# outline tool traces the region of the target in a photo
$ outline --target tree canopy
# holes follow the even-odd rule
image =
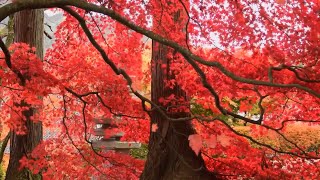
[[[320,115],[320,69],[318,61],[320,38],[320,2],[316,0],[195,0],[191,1],[183,0],[85,0],[16,0],[0,8],[0,21],[16,12],[27,9],[49,8],[54,12],[63,12],[65,19],[57,28],[54,45],[46,52],[43,62],[34,54],[35,48],[23,43],[14,43],[8,48],[1,39],[0,71],[1,85],[1,123],[22,134],[27,133],[25,129],[25,108],[13,105],[23,101],[38,110],[32,115],[33,119],[56,131],[57,137],[43,141],[32,153],[26,155],[21,161],[21,166],[28,168],[34,173],[41,172],[44,179],[86,179],[99,176],[103,179],[137,179],[143,171],[145,159],[111,151],[100,151],[92,146],[94,139],[94,128],[96,120],[105,118],[116,119],[117,128],[105,132],[105,136],[124,131],[122,140],[148,143],[150,134],[163,135],[163,128],[151,123],[149,115],[156,111],[160,117],[170,122],[191,121],[196,133],[188,136],[190,147],[197,156],[202,156],[205,162],[206,168],[222,179],[252,178],[261,179],[319,179]],[[152,76],[150,58],[151,48],[150,41],[156,42],[171,49],[165,56],[170,60],[170,67],[162,63],[161,68],[167,68],[174,79],[164,82],[169,89],[177,85],[186,93],[186,98],[177,97],[173,94],[161,98],[156,102],[150,100],[149,89]],[[170,112],[189,112],[190,116],[177,118],[169,116]]]

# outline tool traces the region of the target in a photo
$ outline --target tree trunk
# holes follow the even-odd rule
[[[151,123],[155,123],[158,125],[158,129],[156,133],[152,132],[150,134],[149,145],[148,149],[149,149],[147,160],[145,166],[141,179],[146,180],[196,180],[217,179],[213,173],[211,173],[207,170],[201,155],[197,156],[189,146],[188,136],[196,133],[192,126],[190,121],[178,122],[170,122],[166,120],[157,112],[152,112]],[[170,60],[168,60],[167,55],[172,50],[165,46],[156,42],[152,42],[152,71],[151,94],[151,100],[157,104],[159,104],[159,98],[163,97],[167,97],[172,94],[174,94],[176,99],[179,98],[183,98],[186,100],[185,92],[177,85],[172,89],[165,87],[165,81],[174,78],[173,76],[169,74],[170,66]],[[186,117],[190,116],[190,114],[185,112],[167,112],[167,115],[173,118]],[[171,109],[167,107],[163,107],[163,109]],[[167,68],[163,68],[165,64]]]
[[[41,178],[41,175],[33,175],[29,170],[25,169],[19,169],[19,161],[24,155],[28,155],[39,144],[42,139],[42,123],[35,123],[29,119],[33,115],[34,109],[22,102],[17,106],[28,106],[30,110],[24,111],[23,115],[26,117],[26,123],[27,131],[25,135],[17,135],[14,130],[11,132],[10,147],[10,157],[8,169],[6,175],[6,180],[34,179],[38,179]],[[16,13],[14,17],[15,20],[14,25],[15,26],[14,31],[15,35],[14,40],[16,42],[23,42],[29,44],[33,47],[36,47],[36,53],[39,58],[43,60],[43,22],[44,14],[43,10],[27,10]]]

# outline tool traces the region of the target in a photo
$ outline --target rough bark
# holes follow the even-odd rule
[[[146,180],[197,180],[216,179],[215,175],[207,170],[201,155],[197,156],[189,146],[188,135],[196,133],[189,121],[181,122],[169,122],[162,117],[158,112],[152,112],[151,119],[152,123],[156,123],[158,125],[158,129],[157,133],[150,132],[149,150],[147,160],[141,179]],[[168,52],[173,50],[165,46],[155,42],[153,42],[152,55],[152,69],[151,98],[154,103],[159,104],[159,97],[167,97],[172,94],[174,94],[176,98],[181,97],[186,98],[185,92],[178,86],[176,86],[172,89],[165,87],[164,81],[175,77],[169,74],[170,63],[167,57]],[[177,113],[168,112],[167,115],[175,118],[188,116],[191,114],[183,112]],[[163,68],[162,64],[165,64],[167,68]],[[164,107],[164,109],[169,109],[171,108]]]
[[[41,175],[33,175],[29,170],[25,169],[20,169],[19,161],[25,154],[28,158],[28,154],[39,144],[42,139],[42,124],[31,121],[30,118],[34,113],[34,109],[28,105],[22,102],[17,106],[28,106],[30,110],[24,111],[23,115],[26,117],[26,123],[27,131],[25,135],[19,135],[14,132],[16,131],[11,131],[10,148],[10,157],[8,169],[6,175],[6,180],[34,179],[37,179],[41,177]],[[43,58],[43,20],[44,16],[43,14],[43,10],[39,9],[37,10],[26,10],[16,13],[14,17],[15,20],[14,24],[15,42],[24,42],[28,44],[33,47],[36,47],[36,52],[37,56],[41,59]]]

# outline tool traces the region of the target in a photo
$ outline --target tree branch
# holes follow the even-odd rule
[[[54,8],[52,7],[66,8],[66,6],[74,6],[83,9],[87,11],[92,11],[106,15],[120,23],[135,31],[148,37],[160,43],[170,47],[174,49],[185,57],[189,57],[189,61],[194,61],[207,66],[214,67],[220,70],[223,74],[232,79],[243,83],[257,85],[273,87],[288,88],[296,88],[305,91],[318,98],[320,98],[320,94],[313,90],[307,87],[303,86],[299,84],[288,84],[274,83],[266,81],[262,81],[258,80],[241,77],[235,74],[227,69],[220,63],[216,61],[208,61],[194,54],[187,49],[181,46],[177,43],[151,31],[139,26],[128,20],[124,17],[112,10],[92,3],[89,3],[83,0],[79,0],[75,1],[71,0],[37,0],[29,1],[19,0],[15,3],[12,3],[0,8],[0,22],[9,15],[22,10],[29,8],[37,9],[38,8]],[[113,63],[107,62],[110,66],[117,74],[122,74],[124,77],[128,75],[120,69],[116,68]],[[128,84],[132,83],[130,78],[128,78]]]
[[[26,84],[26,80],[25,78],[19,70],[14,67],[13,66],[11,62],[11,55],[5,44],[0,37],[0,47],[2,50],[5,56],[5,60],[6,64],[11,71],[15,73],[20,80],[21,85],[24,86]]]

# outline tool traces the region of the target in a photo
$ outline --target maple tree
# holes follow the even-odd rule
[[[42,63],[34,53],[35,49],[26,44],[20,43],[13,44],[9,49],[0,41],[2,52],[1,69],[0,73],[2,94],[1,121],[17,132],[26,133],[23,115],[24,109],[13,105],[17,102],[24,101],[33,107],[41,110],[32,116],[34,120],[40,120],[46,127],[53,127],[58,130],[58,137],[41,142],[32,153],[28,154],[20,161],[22,166],[28,168],[34,173],[41,173],[44,179],[87,179],[93,177],[116,179],[126,178],[133,179],[140,177],[145,180],[149,177],[178,179],[189,175],[190,179],[210,174],[210,178],[234,179],[241,178],[274,179],[302,178],[315,179],[319,177],[319,143],[301,135],[293,126],[313,127],[307,130],[317,133],[319,120],[319,65],[318,61],[319,45],[319,20],[320,2],[316,0],[269,1],[257,0],[220,1],[199,0],[190,2],[181,0],[155,0],[145,1],[115,0],[111,1],[97,0],[80,1],[66,0],[40,0],[26,1],[19,0],[0,8],[0,20],[14,13],[25,9],[50,8],[59,8],[63,10],[66,19],[60,24],[55,34],[56,42],[46,55]],[[100,152],[92,147],[91,136],[94,126],[94,119],[105,117],[109,118],[121,117],[121,121],[117,123],[119,129],[126,133],[122,140],[133,140],[145,143],[149,142],[149,154],[146,161],[112,151]],[[143,39],[143,35],[153,40],[153,58],[165,62],[157,64],[150,64],[150,70],[142,72],[142,55],[148,48]],[[153,93],[150,100],[143,93],[142,82],[149,83],[150,77],[153,87],[161,86],[157,94]],[[161,153],[172,157],[180,163],[153,160],[152,158],[161,157]],[[166,166],[167,171],[160,171],[152,176],[146,176],[148,169]],[[154,79],[154,73],[167,72],[161,75],[162,79]],[[21,76],[33,77],[24,82]],[[170,176],[171,172],[183,172]]]

